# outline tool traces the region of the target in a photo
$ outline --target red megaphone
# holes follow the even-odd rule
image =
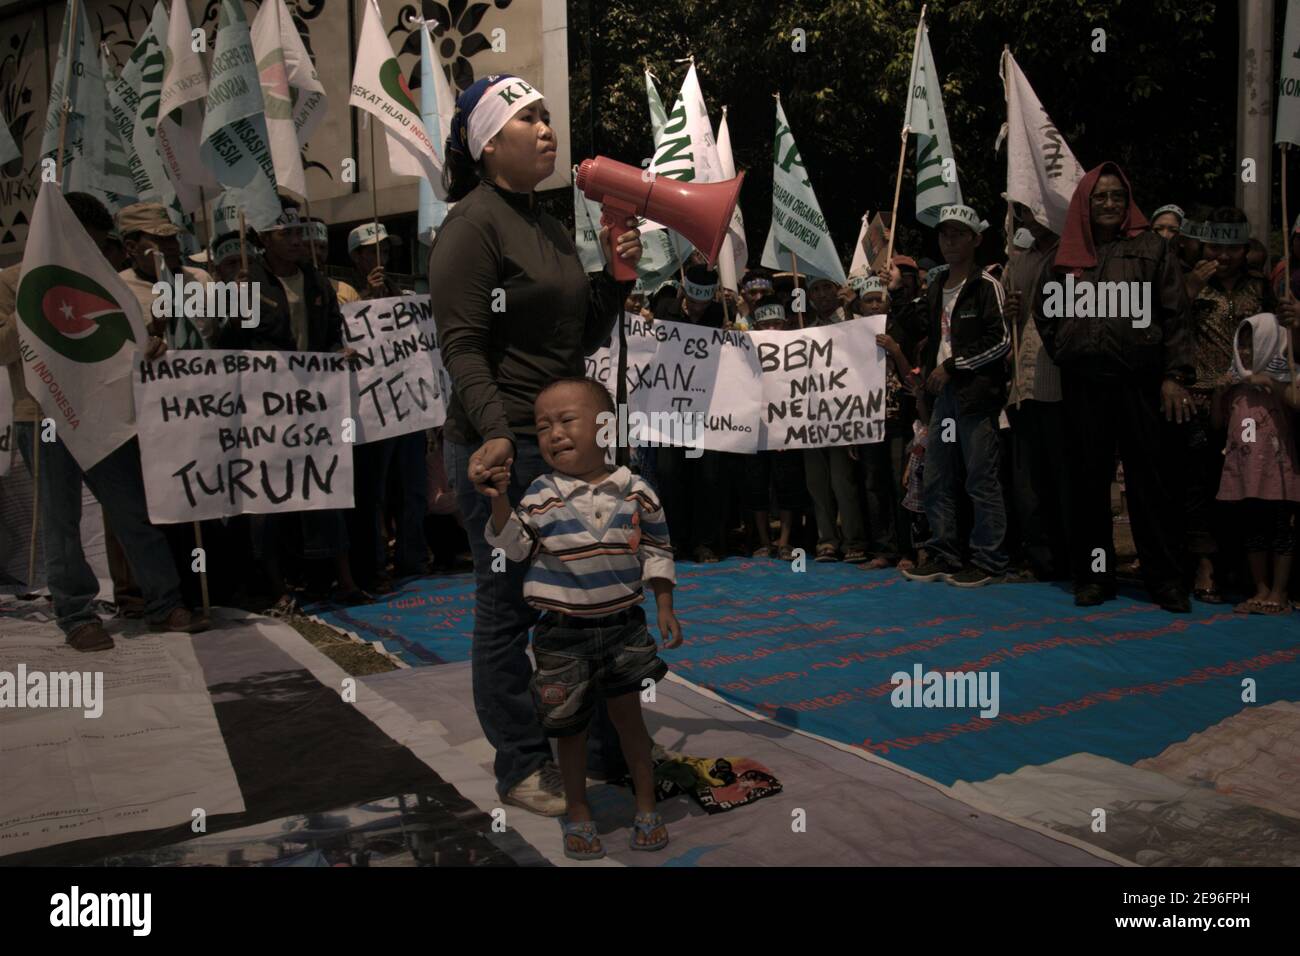
[[[601,156],[583,161],[578,170],[576,184],[587,198],[602,205],[601,225],[609,229],[606,255],[616,279],[623,281],[636,279],[636,269],[616,256],[616,236],[620,235],[628,216],[646,217],[677,231],[706,255],[709,266],[715,264],[730,223],[744,176],[743,172],[731,180],[715,183],[695,183],[679,181]]]

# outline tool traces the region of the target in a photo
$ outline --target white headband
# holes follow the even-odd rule
[[[544,98],[542,93],[520,78],[512,76],[504,78],[488,88],[473,109],[469,117],[467,133],[471,157],[476,161],[480,160],[484,145],[500,131],[509,119],[526,106]]]

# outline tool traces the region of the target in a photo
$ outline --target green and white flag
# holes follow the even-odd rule
[[[690,182],[696,178],[695,155],[691,147],[691,136],[685,103],[679,95],[671,114],[665,113],[652,77],[647,71],[646,78],[655,154],[649,166],[654,175]],[[690,254],[692,246],[685,238],[658,223],[647,220],[640,228],[643,251],[637,266],[639,287],[651,292],[665,281],[674,277]]]
[[[904,124],[912,132],[917,134],[916,189],[916,220],[928,226],[937,226],[939,210],[942,206],[963,203],[955,161],[942,101],[941,86],[930,45],[926,23],[923,18],[918,24],[913,56],[908,103]]]
[[[55,183],[43,184],[34,209],[15,302],[25,384],[45,415],[55,420],[59,437],[82,469],[87,470],[136,434],[131,377],[136,357],[148,339],[138,300],[75,217]]]
[[[301,151],[316,128],[325,117],[327,102],[323,86],[283,0],[264,0],[252,24],[251,35],[265,103],[267,129],[278,185],[306,198],[306,183]]]
[[[442,163],[421,118],[420,108],[414,102],[410,89],[382,25],[382,17],[375,0],[366,0],[361,36],[357,51],[349,104],[373,114],[382,124],[387,134],[390,168],[394,175],[423,176],[440,189]]]
[[[248,25],[241,0],[222,0],[201,140],[201,157],[227,192],[227,197],[243,209],[248,223],[254,230],[272,227],[281,214],[274,164],[269,145],[262,91]]]
[[[847,282],[839,257],[807,175],[778,96],[776,107],[776,132],[774,145],[773,206],[772,222],[761,261],[764,266],[778,270],[789,269],[791,265],[790,254],[797,256],[799,273],[830,278],[841,286]]]
[[[186,0],[173,0],[163,53],[164,67],[160,91],[156,139],[158,151],[168,178],[184,211],[194,213],[201,203],[201,188],[213,191],[220,187],[200,157],[200,140],[203,123],[203,105],[207,95],[207,80],[201,57],[193,50],[191,22]]]
[[[584,271],[589,273],[602,271],[605,263],[604,255],[599,243],[600,219],[600,208],[598,204],[591,203],[576,185],[577,165],[572,170],[574,177],[573,193],[574,197],[575,231],[575,243]]]
[[[103,187],[104,173],[103,115],[104,107],[103,83],[98,56],[98,47],[92,35],[85,3],[76,3],[76,22],[72,21],[73,3],[69,0],[60,34],[58,58],[50,78],[51,86],[40,152],[41,159],[57,158],[63,105],[66,98],[69,107],[64,137],[63,168],[58,172],[64,191],[98,191]]]
[[[1288,143],[1300,146],[1300,4],[1295,0],[1287,0],[1287,7],[1280,69],[1275,140],[1276,144]]]
[[[166,10],[161,0],[154,7],[150,24],[140,45],[148,44],[145,55],[139,62],[140,70],[135,79],[137,99],[135,123],[132,134],[133,147],[148,171],[154,187],[151,191],[140,195],[141,200],[161,202],[170,206],[175,193],[159,150],[157,131],[166,60],[166,44],[169,26]]]
[[[112,89],[117,80],[106,42],[100,44],[101,71],[105,84],[103,94],[105,104],[103,128],[104,144],[104,190],[101,194],[112,213],[116,213],[122,208],[136,201],[135,188],[131,173],[130,154],[124,143],[119,123],[111,104]]]
[[[121,135],[133,184],[133,192],[140,201],[156,201],[170,206],[176,195],[167,179],[156,145],[156,129],[157,101],[155,97],[149,109],[153,119],[141,119],[143,93],[157,81],[160,85],[165,58],[162,52],[162,39],[154,32],[159,8],[155,8],[155,17],[145,29],[120,74],[109,86],[109,104]],[[147,147],[141,152],[141,144]]]

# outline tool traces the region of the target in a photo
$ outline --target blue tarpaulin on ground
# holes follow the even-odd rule
[[[778,561],[730,559],[716,565],[681,564],[675,603],[687,637],[684,647],[663,653],[675,673],[736,703],[788,725],[862,748],[945,784],[983,779],[1084,751],[1131,765],[1250,706],[1300,698],[1300,633],[1294,618],[1235,615],[1230,606],[1193,603],[1192,614],[1172,615],[1150,604],[1145,594],[1131,591],[1097,608],[1075,608],[1069,589],[1051,584],[999,585],[976,589],[909,582],[894,571],[866,571],[845,564],[810,564],[801,573]],[[412,581],[384,603],[319,613],[325,622],[376,640],[413,666],[468,659],[473,617],[472,575]],[[981,706],[895,707],[895,673],[911,674],[928,671],[983,674],[985,692],[997,691],[997,716],[980,717]]]

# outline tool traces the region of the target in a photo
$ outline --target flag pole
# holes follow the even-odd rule
[[[795,293],[799,292],[799,277],[797,265],[797,256],[793,250],[791,250],[792,273]],[[799,329],[805,328],[804,319],[804,310],[801,309],[798,313],[799,317]]]
[[[241,272],[247,274],[248,262],[245,234],[246,230],[245,217],[242,207],[239,212],[239,234],[241,265]]]
[[[43,423],[38,414],[33,430],[33,451],[32,460],[33,482],[33,515],[29,546],[29,556],[27,580],[29,587],[34,587],[35,561],[39,516],[39,465],[40,461],[39,452],[40,441],[39,436]]]
[[[310,248],[313,268],[319,269],[313,236],[314,230],[308,232],[308,244]],[[305,189],[303,195],[305,212],[310,226],[314,226],[311,215],[309,197]],[[305,169],[304,171],[304,187],[305,185]],[[372,165],[373,163],[373,153],[372,155]]]
[[[1020,409],[1023,398],[1020,387],[1019,338],[1019,315],[1011,316],[1010,329],[1012,344],[1012,355],[1013,371],[1016,393],[1016,409]],[[1012,200],[1008,196],[1004,223],[1004,230],[1006,243],[1007,273],[1011,267],[1011,251],[1013,247],[1013,231],[1014,221]],[[1000,71],[1004,87],[1004,101],[1009,112],[1009,75],[1006,69],[1006,58],[1010,54],[1009,45],[1005,44],[1000,62]],[[1009,140],[1007,147],[1008,179],[1010,174],[1011,152]],[[1007,276],[1004,272],[1003,277],[1005,288]],[[1025,304],[1021,302],[1022,310]]]
[[[1284,279],[1285,298],[1294,302],[1294,295],[1291,288],[1290,273],[1291,269],[1290,240],[1290,225],[1288,203],[1287,153],[1289,144],[1284,142],[1281,146],[1281,201],[1283,220],[1285,260]],[[1297,380],[1294,347],[1295,324],[1288,331],[1288,359],[1292,383],[1292,388],[1296,387]]]
[[[61,193],[66,182],[63,170],[67,122],[71,107],[70,90],[73,60],[76,54],[74,43],[78,38],[75,29],[78,17],[78,0],[69,0],[68,21],[68,42],[66,50],[65,68],[56,163],[56,171]],[[29,544],[28,581],[30,587],[34,582],[36,546],[39,522],[39,462],[40,433],[43,423],[38,414],[33,431],[33,453],[32,460],[33,482],[33,505],[32,526]]]
[[[211,607],[210,603],[208,579],[206,569],[206,556],[203,545],[200,521],[194,520],[193,525],[197,550],[201,551],[202,564],[199,573],[204,618],[210,617]]]
[[[368,119],[370,146],[371,171],[372,215],[376,242],[375,247],[377,265],[381,268],[383,267],[381,243],[379,241],[379,228],[377,208],[377,167],[375,157],[374,117]]]
[[[61,193],[66,185],[63,168],[67,122],[71,107],[70,90],[73,60],[76,54],[74,44],[79,38],[74,35],[79,13],[79,0],[69,0],[68,17],[68,43],[66,51],[65,70],[57,152],[57,171]]]
[[[892,263],[902,176],[909,136],[911,131],[910,122],[912,89],[910,78],[907,93],[907,106],[900,135],[901,140],[896,175],[895,189],[889,225],[889,234],[887,244],[886,265],[892,269]],[[915,34],[912,67],[914,71],[920,51],[921,30],[926,16],[927,6],[923,4]],[[890,305],[890,293],[886,281],[885,296],[886,307]]]

